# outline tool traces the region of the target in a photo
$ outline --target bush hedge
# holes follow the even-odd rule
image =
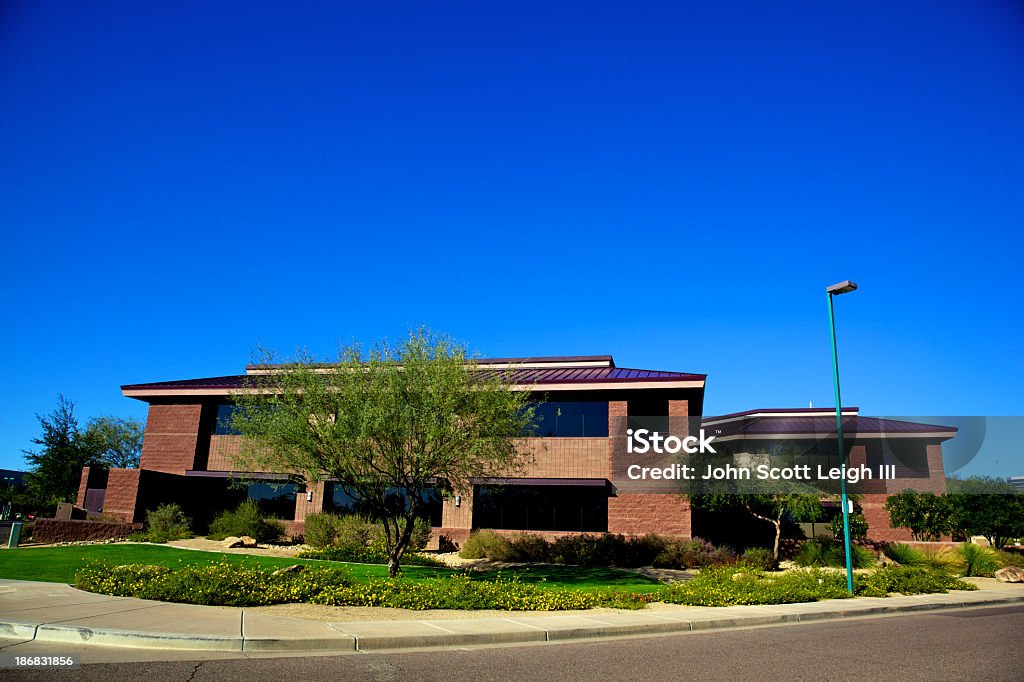
[[[298,602],[343,606],[380,606],[411,609],[484,609],[548,611],[602,607],[634,609],[643,607],[652,597],[619,591],[561,589],[524,584],[517,579],[473,580],[463,573],[447,577],[416,580],[402,579],[372,579],[356,582],[345,568],[315,568],[275,575],[270,571],[225,563],[186,567],[173,571],[164,567],[140,565],[116,566],[93,564],[78,572],[75,585],[84,590],[105,594],[205,605],[251,606]]]
[[[664,588],[659,595],[661,600],[670,603],[698,606],[722,606],[756,604],[778,604],[849,598],[845,573],[814,568],[801,569],[779,574],[771,574],[741,567],[704,569],[690,581],[674,583]],[[943,593],[950,589],[963,590],[976,590],[975,586],[943,573],[915,567],[890,566],[879,569],[871,573],[855,576],[855,595],[860,596],[886,597],[889,593],[911,594]]]
[[[652,565],[661,568],[697,568],[711,566],[734,565],[738,560],[736,554],[728,548],[719,548],[700,538],[683,541],[670,540],[654,534],[628,538],[618,534],[594,535],[589,534],[562,536],[550,543],[538,535],[525,534],[508,537],[489,530],[473,532],[463,545],[460,556],[473,559],[485,558],[497,561],[571,564],[588,567],[600,567],[615,566],[628,568]]]
[[[297,558],[373,564],[387,564],[389,560],[384,548],[377,544],[370,546],[364,546],[360,547],[351,545],[332,547],[325,547],[308,549],[298,553]],[[410,566],[443,567],[447,565],[431,556],[407,551],[402,558],[400,564]]]
[[[305,522],[305,542],[313,548],[341,547],[366,547],[378,542],[383,544],[384,529],[382,524],[354,514],[315,513],[307,516]],[[431,525],[426,519],[416,519],[410,545],[412,550],[421,550],[425,548],[431,536]]]
[[[214,518],[210,526],[208,537],[212,539],[219,540],[232,536],[249,536],[262,543],[268,543],[278,541],[284,536],[285,530],[283,524],[268,517],[259,507],[257,501],[249,499],[242,502],[235,510],[223,512]]]

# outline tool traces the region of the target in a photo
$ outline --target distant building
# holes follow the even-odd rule
[[[1009,478],[1010,482],[1018,492],[1024,493],[1024,476],[1013,476]]]
[[[25,488],[25,477],[27,472],[12,470],[0,469],[0,486],[12,486],[20,488]]]

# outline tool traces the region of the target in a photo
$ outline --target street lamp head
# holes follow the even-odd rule
[[[839,295],[851,292],[857,289],[857,284],[849,280],[847,280],[827,287],[827,292],[831,295]]]

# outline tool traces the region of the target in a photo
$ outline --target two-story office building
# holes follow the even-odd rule
[[[428,514],[436,534],[461,543],[474,528],[546,533],[657,533],[681,538],[694,534],[690,505],[673,489],[637,490],[618,482],[613,459],[621,455],[625,429],[636,419],[679,424],[693,432],[703,412],[706,374],[619,368],[610,356],[493,359],[478,360],[481,371],[508,371],[513,386],[537,396],[542,417],[535,437],[523,439],[522,445],[533,457],[527,470],[508,477],[472,480],[472,488],[436,498]],[[246,374],[121,386],[124,395],[150,404],[139,469],[83,470],[77,504],[87,510],[138,522],[156,505],[173,500],[199,520],[248,498],[256,499],[294,534],[301,534],[308,513],[353,510],[353,501],[332,481],[306,484],[290,480],[287,472],[240,471],[236,462],[241,437],[231,432],[232,396],[246,387]],[[775,410],[726,415],[705,420],[704,429],[715,429],[720,440],[800,436],[800,428],[827,439],[829,410]],[[910,460],[920,463],[928,490],[942,484],[941,442],[954,433],[921,427],[906,439]],[[883,484],[865,504],[865,512],[878,537],[896,537],[879,509],[889,491]],[[870,439],[871,430],[892,432],[891,425],[868,423],[850,411],[850,429],[858,432],[858,439]],[[850,461],[882,462],[868,443],[856,442]],[[265,372],[267,368],[249,366],[246,373]]]

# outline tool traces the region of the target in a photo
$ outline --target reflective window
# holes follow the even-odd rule
[[[233,428],[232,423],[233,417],[235,413],[239,408],[233,404],[219,404],[217,411],[217,419],[214,431],[214,435],[238,435],[238,431]]]
[[[535,404],[535,435],[539,437],[608,437],[608,402],[581,402],[553,401]]]
[[[356,499],[345,490],[341,485],[334,483],[328,483],[325,492],[324,510],[338,514],[357,514],[371,518],[379,516],[376,510],[369,508],[366,503]],[[424,491],[423,496],[427,507],[421,508],[419,516],[428,519],[433,527],[440,527],[442,520],[442,492],[438,489],[432,488]],[[407,501],[401,488],[388,489],[387,498],[387,504],[394,513],[405,509]]]
[[[473,527],[496,529],[607,532],[608,487],[570,486],[474,486]]]

